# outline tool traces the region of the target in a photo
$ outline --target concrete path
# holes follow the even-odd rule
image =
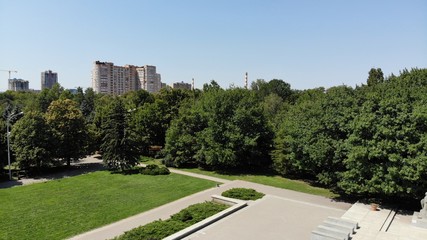
[[[169,168],[170,172],[176,173],[178,174],[185,175],[193,177],[200,178],[204,179],[209,180],[220,183],[228,183],[232,181],[220,178],[213,177],[200,174],[193,173],[180,170],[173,168]]]

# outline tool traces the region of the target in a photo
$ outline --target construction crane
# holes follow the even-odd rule
[[[0,71],[4,71],[9,73],[9,78],[7,79],[11,79],[11,72],[17,73],[17,71],[15,70],[0,70]]]

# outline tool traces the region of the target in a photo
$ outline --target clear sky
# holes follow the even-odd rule
[[[427,0],[362,0],[354,1],[332,0],[255,0],[154,0],[150,1],[110,0],[0,0],[0,69],[18,70],[12,76],[30,81],[30,89],[40,89],[40,73],[48,69],[58,72],[60,84],[66,88],[91,87],[91,71],[94,60],[110,61],[117,65],[155,65],[162,76],[162,82],[169,84],[182,81],[190,83],[194,77],[198,88],[213,79],[225,88],[244,85],[244,73],[248,72],[250,82],[259,79],[282,79],[291,84],[292,89],[306,89],[318,87],[328,87],[345,84],[353,87],[366,81],[370,67],[381,68],[386,75],[393,73],[397,75],[404,68],[427,68]],[[8,73],[0,71],[0,91],[6,90]]]

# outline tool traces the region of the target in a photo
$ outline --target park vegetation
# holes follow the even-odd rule
[[[103,156],[106,166],[113,170],[128,170],[136,165],[140,156],[152,154],[162,158],[166,166],[183,167],[195,167],[229,173],[243,172],[277,174],[287,177],[308,180],[312,183],[326,187],[342,195],[388,199],[417,199],[425,194],[427,183],[427,69],[402,70],[398,75],[385,76],[380,68],[369,70],[366,83],[356,87],[340,86],[294,91],[288,83],[277,79],[269,81],[257,80],[247,89],[232,87],[224,90],[214,81],[204,85],[202,90],[180,90],[162,89],[159,93],[151,94],[142,90],[131,92],[121,96],[97,94],[91,89],[79,89],[75,95],[58,85],[51,89],[44,89],[41,93],[8,91],[0,94],[0,106],[4,116],[0,121],[0,167],[7,165],[6,119],[9,114],[23,111],[24,115],[11,121],[12,128],[11,139],[13,163],[22,169],[30,169],[36,172],[41,168],[70,163],[85,155],[99,151]],[[152,146],[162,146],[162,151],[154,153],[150,150]]]
[[[114,240],[158,240],[163,239],[209,217],[214,215],[230,207],[224,204],[212,202],[204,202],[191,205],[188,207],[173,215],[169,219],[163,220],[158,220],[139,227],[131,230],[118,237],[114,238]]]
[[[266,195],[265,194],[255,191],[257,190],[246,188],[233,188],[226,191],[225,191],[221,194],[222,196],[236,199],[245,200],[256,200],[261,198]]]

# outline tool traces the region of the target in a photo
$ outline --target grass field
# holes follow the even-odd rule
[[[186,171],[206,175],[225,179],[232,180],[240,180],[252,182],[275,187],[292,190],[305,193],[322,196],[330,198],[336,198],[340,196],[332,192],[328,189],[312,186],[308,183],[303,181],[289,179],[275,175],[266,175],[244,174],[235,174],[237,175],[229,174],[225,174],[193,168],[188,169],[179,169]]]
[[[191,194],[215,186],[214,182],[198,179],[176,174],[157,176],[112,174],[106,170],[64,179],[5,189],[0,189],[0,239],[63,239],[84,232],[148,210]]]
[[[240,180],[252,182],[275,187],[306,193],[316,195],[322,196],[330,198],[338,198],[341,196],[335,193],[334,193],[328,189],[319,187],[312,186],[307,182],[300,180],[294,180],[275,175],[249,174],[228,174],[220,173],[212,171],[208,171],[196,168],[178,168],[181,170],[204,175],[231,180]],[[142,160],[146,164],[151,164],[162,165],[161,160],[146,157]]]

